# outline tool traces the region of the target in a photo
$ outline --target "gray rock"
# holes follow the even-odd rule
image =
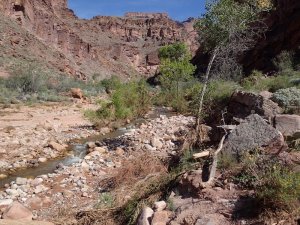
[[[266,147],[271,145],[276,142],[283,146],[284,144],[283,138],[281,133],[266,122],[263,118],[256,114],[253,114],[246,118],[244,122],[243,122],[234,130],[230,133],[222,151],[236,154],[239,156],[243,154],[246,151],[252,150],[259,147]]]
[[[155,201],[154,206],[155,211],[163,211],[165,208],[166,210],[167,204],[165,201],[158,201],[160,202],[156,202]]]

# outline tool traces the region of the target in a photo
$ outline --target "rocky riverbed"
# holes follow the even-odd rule
[[[96,106],[78,103],[59,104],[39,105],[38,107],[18,106],[2,109],[0,111],[1,116],[0,119],[0,178],[4,178],[9,170],[14,170],[20,168],[32,167],[51,159],[56,158],[62,155],[66,152],[68,142],[74,139],[87,137],[93,135],[99,134],[99,132],[93,129],[91,123],[83,117],[83,109],[92,108]]]
[[[93,142],[88,142],[86,145],[88,154],[77,162],[69,166],[59,165],[55,171],[50,174],[46,174],[33,178],[20,177],[10,183],[5,185],[5,189],[0,192],[0,207],[3,219],[17,219],[25,210],[30,219],[45,220],[55,222],[64,214],[71,214],[79,210],[84,210],[93,209],[98,202],[101,189],[99,182],[108,177],[117,169],[133,158],[138,154],[150,153],[158,157],[168,157],[169,155],[176,154],[176,150],[183,135],[187,133],[194,122],[194,118],[182,116],[182,115],[169,117],[161,115],[160,117],[141,124],[139,128],[127,130],[129,131],[121,136],[116,138]],[[16,202],[20,203],[22,207],[16,204]],[[17,211],[21,208],[21,212]]]

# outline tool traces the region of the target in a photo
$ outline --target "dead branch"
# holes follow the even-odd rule
[[[222,138],[219,144],[218,148],[214,154],[213,155],[213,161],[212,166],[210,172],[209,178],[207,182],[203,182],[201,185],[203,189],[204,188],[211,187],[215,178],[216,171],[217,167],[218,159],[218,155],[221,151],[223,147],[224,142],[227,135],[225,134]]]
[[[202,152],[193,154],[193,158],[196,159],[208,156],[211,154],[210,151],[204,151]]]

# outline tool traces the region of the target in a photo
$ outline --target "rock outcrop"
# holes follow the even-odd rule
[[[249,92],[239,91],[235,91],[231,97],[228,110],[234,117],[243,118],[244,118],[254,113],[258,114],[263,117],[270,120],[274,118],[277,114],[283,113],[283,109],[280,108],[277,103],[273,102],[268,95],[270,93],[265,93],[257,94]]]
[[[59,65],[62,72],[84,79],[98,71],[100,78],[104,78],[114,74],[123,76],[123,78],[129,78],[135,75],[141,74],[147,76],[153,75],[157,69],[159,61],[157,55],[157,50],[160,46],[178,41],[186,42],[190,46],[192,51],[195,51],[197,42],[196,38],[197,34],[193,30],[193,19],[183,23],[176,22],[170,19],[166,13],[128,13],[123,17],[96,16],[90,20],[86,20],[77,18],[73,11],[67,8],[67,0],[47,0],[43,1],[33,0],[25,0],[21,1],[11,0],[2,0],[0,3],[0,11],[12,19],[52,49],[59,52],[65,65]]]

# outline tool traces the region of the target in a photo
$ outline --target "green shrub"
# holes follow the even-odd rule
[[[265,206],[274,209],[283,209],[292,210],[299,205],[300,197],[300,173],[291,171],[287,168],[279,164],[275,165],[271,166],[266,170],[264,174],[261,174],[260,180],[261,178],[260,184],[256,188],[256,194],[259,199],[263,202]]]
[[[46,84],[47,79],[46,75],[42,70],[37,67],[33,65],[26,65],[28,66],[17,67],[13,72],[12,76],[9,77],[6,81],[6,87],[13,90],[17,90],[20,93],[25,94],[29,94],[36,93],[41,91],[45,91],[47,88],[47,82]]]
[[[299,107],[300,107],[300,89],[299,89],[295,87],[291,87],[293,88],[281,89],[275,92],[273,96],[273,100],[279,104],[281,106],[285,108],[289,108],[294,106]]]
[[[274,76],[266,77],[259,71],[253,71],[251,75],[248,77],[243,79],[241,83],[242,86],[244,90],[250,91],[259,92],[267,90],[267,91],[274,92],[278,90],[283,88],[287,88],[293,86],[293,84],[291,81],[292,77],[296,76],[295,75],[291,76],[290,73],[283,72]]]
[[[14,68],[11,68],[11,76],[6,79],[0,79],[0,103],[8,103],[17,99],[23,101],[28,101],[32,102],[41,101],[51,101],[55,102],[67,100],[64,93],[69,92],[71,88],[80,88],[83,92],[86,97],[95,96],[102,92],[104,89],[101,82],[85,82],[68,76],[64,74],[58,74],[52,71],[42,67],[40,65],[32,63],[22,63],[14,65]]]
[[[100,82],[103,87],[104,87],[107,92],[108,92],[118,89],[116,88],[120,88],[122,84],[119,78],[115,76],[113,76],[109,79],[105,79]]]
[[[293,211],[300,202],[300,173],[292,170],[286,165],[284,165],[275,158],[271,158],[270,156],[262,154],[262,152],[258,150],[248,153],[243,156],[238,164],[236,164],[233,177],[234,182],[243,188],[249,188],[255,191],[256,200],[261,203],[262,209],[266,210],[270,209],[279,211],[284,210],[289,210]]]
[[[85,111],[85,116],[91,120],[92,122],[104,120],[118,120],[131,119],[140,116],[144,114],[148,111],[151,101],[150,89],[144,80],[139,81],[134,81],[127,83],[123,84],[117,81],[118,85],[114,86],[115,90],[113,92],[111,96],[111,102],[101,102],[99,107],[96,111],[90,110]]]

